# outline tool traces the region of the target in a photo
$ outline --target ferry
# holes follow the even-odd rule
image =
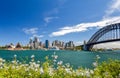
[[[54,46],[49,49],[50,50],[58,50],[60,49],[56,46]]]

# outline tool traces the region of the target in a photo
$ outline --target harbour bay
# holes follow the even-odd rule
[[[98,52],[82,51],[76,51],[62,50],[56,51],[50,50],[44,51],[46,50],[28,50],[14,51],[4,50],[0,50],[0,58],[2,58],[6,60],[6,61],[10,61],[13,60],[14,55],[17,55],[17,59],[22,62],[27,61],[25,62],[29,62],[31,60],[31,56],[34,55],[35,55],[35,61],[45,62],[43,61],[45,61],[45,57],[48,56],[50,60],[51,58],[51,57],[54,53],[55,52],[58,57],[57,61],[63,61],[64,65],[66,63],[70,63],[70,65],[74,68],[82,67],[87,68],[92,68],[93,66],[92,64],[95,60],[96,55],[99,55],[100,57],[99,63],[100,62],[107,61],[109,59],[115,59],[120,60],[120,51],[114,51],[102,52]]]

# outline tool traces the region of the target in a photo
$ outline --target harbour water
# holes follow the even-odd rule
[[[46,61],[45,60],[45,56],[47,56],[51,57],[51,54],[52,56],[55,51],[56,53],[58,56],[57,62],[58,61],[63,61],[63,63],[70,63],[71,66],[73,66],[73,68],[84,67],[88,68],[92,68],[92,64],[95,60],[96,55],[98,55],[102,58],[100,58],[100,62],[105,61],[109,59],[115,59],[120,60],[120,51],[115,51],[101,52],[97,52],[81,51],[66,51],[62,50],[56,51],[47,50],[49,51],[39,50],[32,50],[16,51],[0,50],[0,58],[2,58],[8,61],[9,59],[9,61],[13,60],[14,55],[17,55],[17,59],[23,62],[24,61],[28,62],[29,60],[30,62],[31,57],[30,59],[31,55],[35,55],[35,60],[38,61],[38,60],[42,62]]]

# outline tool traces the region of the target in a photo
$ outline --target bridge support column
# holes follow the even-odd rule
[[[83,45],[83,50],[86,51],[90,51],[90,46],[88,45]]]
[[[89,51],[89,46],[87,45],[85,39],[84,41],[83,50],[85,51]]]

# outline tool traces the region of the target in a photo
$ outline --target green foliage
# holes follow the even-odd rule
[[[98,62],[100,58],[97,54],[96,59],[94,63],[93,62],[94,68],[94,69],[81,68],[75,69],[72,68],[69,63],[63,65],[63,62],[61,61],[57,61],[57,57],[59,57],[54,53],[52,56],[53,59],[51,60],[50,61],[48,56],[45,57],[46,61],[42,63],[39,61],[40,62],[35,62],[34,60],[35,56],[33,55],[31,56],[31,60],[28,64],[26,63],[22,63],[17,60],[17,55],[14,55],[14,57],[13,61],[9,62],[9,63],[4,60],[5,59],[0,58],[0,78],[120,78],[120,61],[118,60],[110,60],[106,62],[102,62],[101,64],[97,64],[100,62]]]
[[[30,47],[28,46],[22,46],[23,49],[30,49]]]
[[[0,50],[4,50],[7,49],[6,46],[0,46]]]
[[[82,46],[77,46],[76,45],[75,50],[82,50]]]
[[[120,78],[120,61],[116,60],[112,61],[114,60],[109,60],[108,62],[104,62],[101,64],[96,68],[95,67],[94,73],[95,77],[96,75],[100,77],[113,78],[118,78],[118,75]]]

